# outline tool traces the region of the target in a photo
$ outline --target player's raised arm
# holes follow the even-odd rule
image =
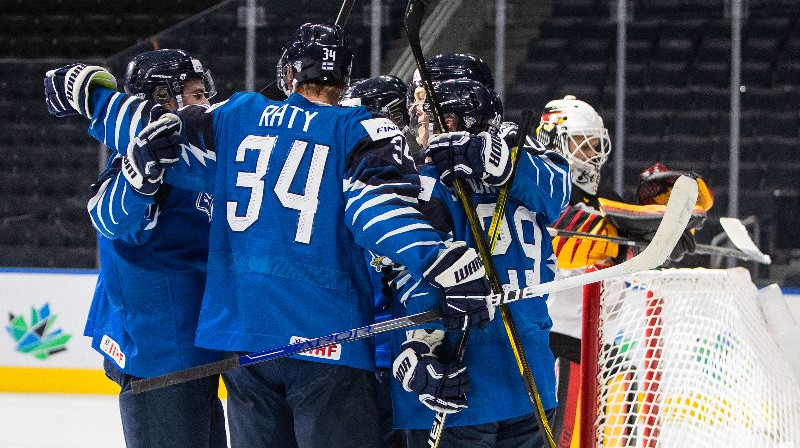
[[[529,144],[534,143],[532,147],[528,145],[521,151],[516,174],[509,194],[517,198],[529,208],[544,216],[547,224],[556,221],[569,203],[572,185],[570,181],[568,162],[560,155],[553,151],[546,150],[536,141],[529,140]]]
[[[91,136],[123,156],[127,156],[134,139],[150,123],[173,109],[186,121],[182,127],[185,137],[181,150],[182,167],[169,175],[170,183],[187,189],[199,191],[210,189],[214,162],[212,130],[212,114],[205,115],[211,97],[216,93],[211,75],[199,61],[181,50],[166,49],[143,53],[134,58],[127,66],[125,78],[125,93],[116,92],[116,79],[103,67],[72,64],[47,72],[44,82],[45,98],[49,113],[57,117],[81,115],[90,120],[88,132]]]
[[[353,116],[357,122],[349,139],[356,141],[350,154],[344,183],[345,207],[345,221],[360,245],[377,253],[384,254],[407,268],[414,281],[426,281],[445,291],[446,300],[442,307],[445,327],[462,328],[468,326],[485,326],[491,318],[484,302],[473,306],[459,306],[472,292],[488,290],[484,269],[476,252],[461,241],[454,241],[444,232],[434,227],[429,219],[420,212],[419,197],[425,195],[424,188],[432,188],[432,182],[423,185],[402,133],[395,123],[382,116],[360,108],[360,114]]]
[[[391,120],[362,108],[360,113],[354,117],[354,135],[349,138],[353,142],[343,186],[346,203],[345,215],[346,223],[353,233],[358,243],[377,253],[385,254],[395,261],[408,267],[419,278],[427,266],[432,263],[440,249],[444,249],[446,236],[432,227],[423,217],[417,208],[419,194],[423,187],[401,131]]]

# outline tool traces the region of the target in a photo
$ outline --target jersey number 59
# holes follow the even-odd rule
[[[324,169],[329,150],[329,146],[314,144],[309,171],[306,175],[304,194],[291,193],[288,191],[309,144],[301,140],[295,140],[292,145],[273,190],[283,206],[300,212],[294,240],[306,244],[310,243],[314,219],[318,205],[318,197]],[[227,221],[232,231],[244,231],[259,219],[264,189],[264,177],[267,172],[271,153],[277,142],[277,136],[261,136],[249,135],[241,142],[236,151],[235,162],[244,162],[247,150],[258,151],[258,156],[254,172],[238,171],[235,187],[250,188],[250,193],[245,216],[236,215],[238,201],[227,201]]]

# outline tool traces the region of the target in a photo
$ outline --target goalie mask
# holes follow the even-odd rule
[[[407,87],[398,77],[388,75],[379,76],[354,82],[349,86],[342,98],[340,105],[351,106],[363,105],[379,110],[394,122],[401,130],[408,125],[408,112],[404,103],[406,95]]]
[[[349,82],[351,73],[353,56],[348,37],[343,28],[338,25],[330,25],[306,23],[299,28],[292,38],[282,50],[282,55],[277,66],[277,83],[281,90],[288,96],[300,82],[313,81],[325,84],[339,84],[346,86]]]
[[[571,95],[567,95],[562,99],[551,101],[546,105],[536,132],[537,139],[546,147],[561,154],[570,162],[571,181],[584,191],[592,195],[596,194],[600,178],[600,170],[606,161],[611,150],[611,145],[608,130],[604,127],[603,120],[591,106]]]
[[[215,85],[209,70],[205,69],[199,60],[190,56],[187,52],[177,49],[163,49],[142,53],[133,58],[127,65],[125,77],[125,93],[149,100],[155,100],[162,104],[174,97],[179,108],[184,106],[182,95],[184,87],[188,80],[199,79],[203,81],[204,85],[203,95],[210,100],[216,93]]]

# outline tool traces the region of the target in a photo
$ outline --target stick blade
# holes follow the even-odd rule
[[[681,175],[676,181],[671,192],[664,215],[653,238],[646,248],[637,256],[629,260],[628,269],[631,273],[655,268],[663,264],[677,244],[688,223],[698,195],[697,182],[689,177]]]
[[[739,219],[727,217],[722,217],[719,222],[732,244],[737,248],[760,263],[765,264],[771,264],[771,259],[769,255],[762,253],[748,233],[746,228]]]

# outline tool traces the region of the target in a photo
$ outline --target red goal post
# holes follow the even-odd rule
[[[580,448],[611,447],[651,447],[779,448],[800,447],[800,389],[770,334],[758,303],[758,291],[745,268],[715,270],[698,268],[648,271],[584,286],[580,406]]]

